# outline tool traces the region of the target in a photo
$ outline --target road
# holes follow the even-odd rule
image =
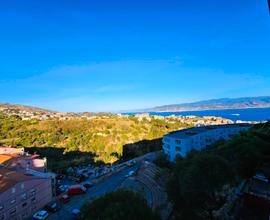
[[[56,220],[60,219],[63,220],[69,220],[73,219],[71,213],[74,208],[79,208],[79,210],[86,201],[90,201],[107,193],[116,190],[126,178],[125,175],[129,173],[132,170],[134,170],[140,166],[140,162],[138,162],[135,166],[131,167],[126,167],[122,170],[113,174],[97,184],[91,188],[89,188],[86,194],[72,197],[70,202],[64,205],[57,213],[51,214],[50,215],[48,219],[51,220]]]

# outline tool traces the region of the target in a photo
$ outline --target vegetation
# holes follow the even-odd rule
[[[18,116],[6,116],[2,114],[0,117],[0,144],[29,148],[39,153],[44,156],[48,156],[48,164],[50,168],[61,167],[70,164],[79,164],[87,159],[87,153],[96,161],[101,161],[105,163],[113,163],[120,159],[125,159],[151,151],[161,149],[161,141],[149,142],[149,140],[158,139],[168,132],[186,127],[191,126],[172,119],[164,120],[157,119],[145,120],[140,121],[133,116],[125,117],[119,117],[114,115],[108,116],[102,116],[89,120],[81,118],[66,121],[56,120],[48,120],[44,121],[36,120],[23,120]],[[83,152],[82,158],[77,157],[74,159],[67,155],[72,155],[71,152]],[[71,161],[66,161],[67,158]],[[134,152],[132,149],[136,149]]]
[[[222,192],[226,186],[230,186],[238,184],[241,179],[246,178],[250,178],[255,172],[259,168],[264,165],[269,164],[270,152],[270,123],[258,125],[246,132],[244,132],[227,142],[220,142],[208,149],[200,152],[192,152],[187,159],[179,158],[173,168],[173,175],[168,184],[168,194],[174,205],[174,214],[176,219],[212,219],[212,211],[223,205],[225,197]]]
[[[164,169],[169,168],[173,167],[172,166],[172,165],[169,160],[168,156],[164,154],[159,154],[161,155],[158,155],[156,159],[154,161],[155,164],[159,167]]]
[[[147,204],[145,200],[139,195],[131,191],[123,190],[118,190],[114,192],[109,193],[104,196],[97,199],[90,203],[86,203],[82,208],[82,219],[89,220],[93,219],[112,220],[137,220],[139,219],[156,220],[160,218],[157,215],[153,213],[151,209]]]

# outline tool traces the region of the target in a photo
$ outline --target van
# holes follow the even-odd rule
[[[82,185],[73,185],[69,187],[68,191],[68,195],[70,196],[74,195],[78,195],[86,193],[87,190],[86,187],[85,187]]]

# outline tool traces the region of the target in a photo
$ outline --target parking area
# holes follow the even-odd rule
[[[48,218],[52,220],[63,219],[67,220],[76,218],[72,214],[73,209],[80,209],[85,202],[90,201],[103,195],[109,192],[111,192],[117,189],[127,177],[131,171],[135,172],[141,164],[137,163],[131,166],[126,165],[121,167],[119,170],[115,170],[103,177],[100,177],[99,180],[95,179],[90,179],[95,184],[87,189],[86,193],[79,195],[71,196],[70,201],[62,205],[61,209],[55,213],[51,213]],[[59,182],[68,186],[73,185],[77,181],[70,180],[64,179]],[[81,183],[82,184],[88,180],[88,179]]]
[[[79,212],[84,203],[91,201],[109,192],[115,191],[120,188],[125,180],[132,179],[134,175],[136,175],[141,165],[146,161],[153,161],[156,157],[156,153],[154,152],[134,159],[114,166],[106,166],[94,167],[88,166],[72,168],[65,174],[57,174],[57,183],[56,190],[57,194],[49,207],[47,205],[47,213],[43,219],[55,220],[62,219],[69,220],[76,219]],[[143,189],[143,187],[139,184],[134,184],[130,182],[129,188],[146,195],[143,196],[148,197],[147,201],[151,200],[149,192]],[[39,214],[43,214],[42,210]]]

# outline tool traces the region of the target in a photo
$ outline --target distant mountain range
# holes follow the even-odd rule
[[[212,110],[233,109],[254,108],[263,108],[270,107],[270,96],[263,96],[259,97],[251,97],[233,98],[229,98],[215,99],[196,102],[191,103],[175,104],[160,106],[152,108],[150,108],[142,110],[144,112],[170,112],[187,111],[208,110]]]
[[[263,108],[270,107],[270,96],[263,96],[259,97],[251,97],[233,98],[229,98],[215,99],[196,102],[191,103],[175,104],[160,106],[146,109],[136,110],[136,112],[175,112],[188,111],[211,110],[233,109],[256,108]],[[38,113],[39,115],[46,114],[50,115],[55,114],[59,114],[55,111],[29,106],[14,104],[0,104],[0,111],[21,111]],[[69,113],[64,113],[62,114],[73,116],[84,116],[103,115],[107,115],[111,113],[101,113],[103,112],[97,113],[89,112],[73,113]],[[123,112],[129,112],[127,111],[120,111]]]

